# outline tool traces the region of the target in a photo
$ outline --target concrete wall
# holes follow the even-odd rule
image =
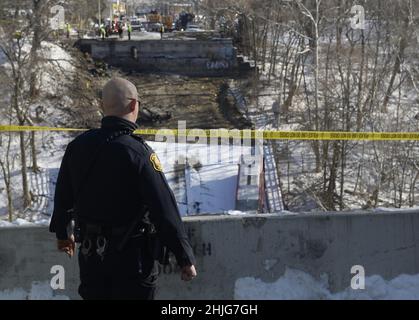
[[[83,39],[78,41],[76,45],[84,52],[90,53],[93,59],[103,60],[111,65],[139,72],[157,72],[172,73],[195,76],[221,76],[232,74],[238,67],[236,55],[231,39],[199,40],[136,40],[127,41],[111,39],[105,41],[93,39]],[[136,50],[136,57],[132,54]]]
[[[388,280],[402,274],[419,274],[419,268],[419,222],[419,211],[403,211],[403,212],[369,213],[304,214],[293,216],[278,216],[256,215],[243,217],[229,216],[189,217],[185,219],[188,232],[196,252],[199,276],[191,283],[182,283],[175,267],[168,267],[163,270],[160,280],[161,287],[159,297],[165,299],[232,299],[234,292],[234,286],[236,279],[248,276],[259,278],[266,282],[274,281],[283,275],[286,266],[304,271],[316,277],[324,273],[329,276],[330,288],[334,292],[343,290],[350,285],[350,267],[359,264],[365,267],[366,275],[379,275]],[[76,261],[56,252],[54,238],[44,227],[0,229],[0,291],[18,287],[29,289],[32,281],[45,281],[51,278],[50,269],[52,265],[61,264],[66,268],[67,291],[57,293],[77,298],[76,290],[78,281]],[[269,271],[264,268],[266,260],[274,260],[278,261]]]
[[[261,197],[264,193],[262,176],[263,170],[263,156],[245,155],[241,155],[240,160],[238,174],[238,183],[236,201],[236,210],[243,211],[256,211],[260,212],[261,206]]]

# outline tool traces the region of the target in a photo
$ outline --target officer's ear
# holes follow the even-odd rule
[[[136,111],[135,110],[137,102],[137,100],[136,99],[132,99],[129,104],[129,108],[130,112]]]

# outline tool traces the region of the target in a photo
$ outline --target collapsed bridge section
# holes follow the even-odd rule
[[[230,76],[251,67],[245,63],[238,60],[236,50],[231,39],[214,38],[206,40],[132,40],[128,41],[113,39],[102,40],[96,39],[81,39],[74,44],[83,52],[90,54],[93,59],[104,61],[110,65],[132,71],[148,73],[171,73],[189,76]]]

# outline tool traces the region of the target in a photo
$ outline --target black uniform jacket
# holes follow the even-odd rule
[[[77,198],[77,211],[81,219],[106,226],[121,227],[131,224],[140,215],[140,208],[145,205],[149,208],[149,219],[155,224],[162,241],[174,254],[180,266],[195,264],[195,259],[182,222],[174,195],[168,185],[157,157],[153,151],[141,138],[122,133],[131,133],[138,128],[136,124],[121,118],[111,116],[103,118],[101,128],[91,130],[79,136],[68,145],[63,158],[56,185],[53,214],[50,225],[50,231],[56,233],[57,238],[63,240],[68,238],[67,227],[72,217],[69,212],[74,206]],[[110,142],[105,142],[108,138],[113,136]]]

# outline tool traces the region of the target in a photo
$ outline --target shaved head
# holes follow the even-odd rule
[[[138,114],[138,110],[135,105],[137,104],[138,98],[138,92],[136,86],[129,81],[123,78],[115,77],[106,84],[103,89],[102,94],[102,102],[103,110],[106,116],[110,116],[127,117],[132,118],[135,114],[135,119]],[[133,105],[136,110],[133,110]]]

